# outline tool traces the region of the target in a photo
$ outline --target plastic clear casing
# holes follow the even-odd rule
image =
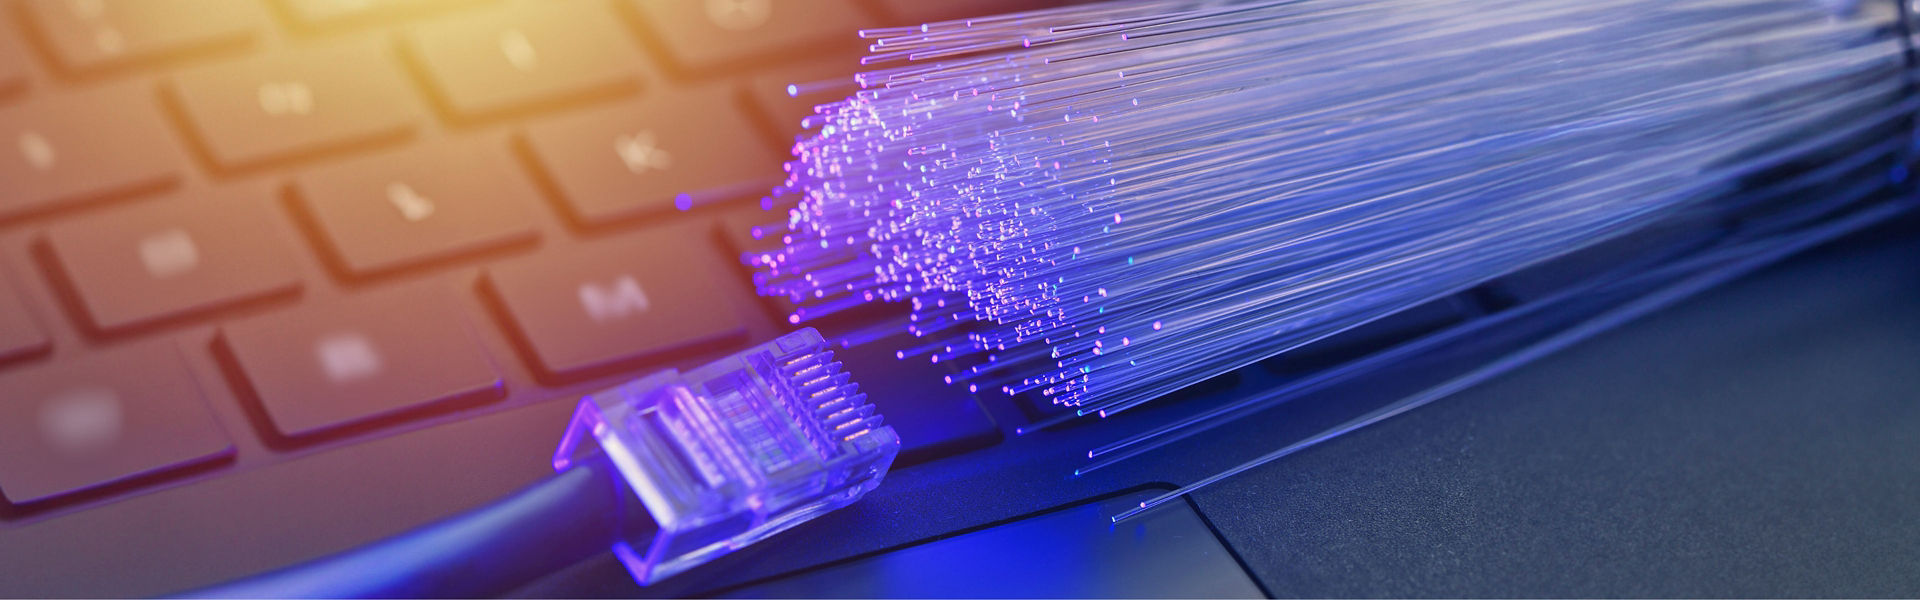
[[[688,372],[664,371],[582,398],[554,458],[556,469],[565,469],[578,454],[578,446],[589,438],[607,454],[658,525],[658,530],[616,542],[614,552],[641,585],[653,583],[851,503],[879,484],[899,450],[899,439],[840,367],[817,330],[804,329]]]

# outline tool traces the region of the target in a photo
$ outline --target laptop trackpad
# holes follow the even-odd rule
[[[1175,501],[1116,526],[1108,518],[1158,493],[1144,490],[819,569],[729,592],[727,597],[768,598],[842,597],[1176,597],[1260,598],[1265,596],[1187,501]]]

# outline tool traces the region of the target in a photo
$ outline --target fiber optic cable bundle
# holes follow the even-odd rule
[[[991,392],[1038,394],[1079,414],[1113,415],[1184,387],[1676,215],[1708,213],[1738,220],[1818,203],[1780,181],[1847,161],[1870,161],[1881,187],[1904,178],[1916,105],[1905,11],[1894,1],[1726,0],[1131,0],[865,32],[873,50],[850,98],[816,108],[775,199],[792,201],[779,250],[751,256],[762,292],[800,303],[790,320],[799,324],[870,302],[905,302],[914,309],[904,330],[918,340],[901,358],[959,364],[953,384]]]

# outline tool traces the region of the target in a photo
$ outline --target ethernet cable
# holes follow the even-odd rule
[[[582,398],[553,458],[556,474],[495,503],[359,549],[183,595],[189,597],[477,597],[498,595],[585,558],[611,550],[639,585],[649,585],[852,503],[879,485],[899,450],[899,440],[833,356],[821,334],[809,327],[684,373],[669,369]]]

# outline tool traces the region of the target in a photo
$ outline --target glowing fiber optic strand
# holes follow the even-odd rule
[[[1116,523],[1248,470],[1267,464],[1336,437],[1407,412],[1488,380],[1541,357],[1565,348],[1625,322],[1635,319],[1737,278],[1793,254],[1909,210],[1909,205],[1888,204],[1877,206],[1792,236],[1759,252],[1736,256],[1726,265],[1685,278],[1525,347],[1498,360],[1416,394],[1393,402],[1317,434],[1151,499],[1110,518]]]
[[[1884,187],[1881,181],[1861,177],[1843,191],[1825,193],[1826,199],[1802,205],[1790,213],[1779,215],[1716,249],[1651,269],[1639,269],[1624,279],[1598,278],[1532,302],[1373,354],[1288,384],[1189,415],[1089,451],[1090,464],[1075,470],[1076,475],[1095,471],[1231,423],[1235,419],[1377,371],[1386,366],[1499,330],[1508,324],[1558,307],[1569,299],[1603,293],[1643,281],[1658,281],[1691,273],[1727,270],[1728,264],[1745,264],[1756,268],[1768,261],[1742,262],[1755,255],[1780,257],[1779,248],[1799,249],[1858,229],[1913,206],[1877,207],[1824,224],[1817,220],[1859,202]],[[1834,180],[1838,171],[1857,169],[1901,151],[1901,140],[1896,139],[1856,152],[1854,156],[1768,189],[1759,195],[1776,198],[1789,194],[1807,193],[1813,183]],[[1525,361],[1505,361],[1502,368],[1478,370],[1474,382],[1499,374]],[[1781,238],[1778,230],[1805,225],[1804,229]],[[1909,111],[1920,109],[1920,100],[1911,100],[1902,107]],[[1590,330],[1566,341],[1571,343],[1599,330]],[[1422,403],[1445,396],[1428,394]],[[1322,441],[1333,436],[1314,436]]]
[[[819,134],[798,142],[783,193],[796,197],[783,250],[755,257],[761,290],[803,303],[791,320],[803,322],[872,301],[904,301],[914,306],[906,331],[924,341],[901,357],[964,365],[955,385],[1041,395],[1083,414],[1112,415],[1174,390],[1683,210],[1713,208],[1759,166],[1753,149],[1882,105],[1899,91],[1899,46],[1878,14],[1843,15],[1806,0],[1657,0],[1415,2],[1380,0],[1208,2],[1162,0],[1114,3],[870,32],[872,64],[905,63],[859,75],[860,91],[807,119]]]

